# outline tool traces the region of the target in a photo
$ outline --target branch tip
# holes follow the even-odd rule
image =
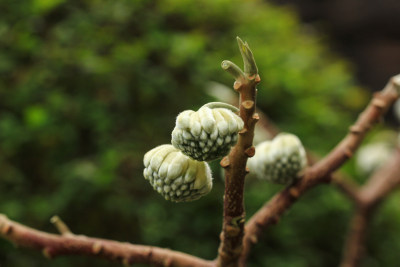
[[[101,243],[99,242],[95,242],[97,243],[94,243],[92,247],[92,251],[94,254],[98,254],[102,251],[103,247]]]
[[[55,215],[50,220],[50,221],[55,227],[59,232],[62,235],[73,235],[73,234],[70,230],[68,226],[63,222],[59,216]]]
[[[222,69],[226,71],[232,75],[236,80],[239,80],[244,79],[245,75],[241,69],[234,63],[228,60],[223,60],[221,64]]]
[[[243,42],[238,36],[237,38],[238,46],[244,62],[244,72],[249,76],[254,76],[253,79],[255,79],[258,72],[258,71],[254,57],[252,52],[247,42]]]

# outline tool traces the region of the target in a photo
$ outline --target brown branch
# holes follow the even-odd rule
[[[347,238],[346,244],[344,250],[344,257],[340,267],[354,267],[358,266],[360,262],[365,250],[364,246],[365,240],[368,224],[371,214],[368,209],[363,208],[359,207],[356,210],[351,221],[350,229]]]
[[[389,161],[375,173],[361,189],[357,191],[359,201],[356,206],[356,210],[351,223],[347,238],[342,260],[341,267],[354,267],[359,266],[364,253],[364,245],[366,237],[368,222],[380,202],[393,190],[400,186],[400,150],[397,148],[393,155]]]
[[[309,189],[318,184],[329,181],[330,174],[336,170],[352,156],[373,124],[377,123],[386,111],[395,101],[398,97],[399,84],[397,80],[398,76],[392,78],[386,86],[380,93],[376,93],[370,103],[360,115],[354,125],[350,127],[350,131],[340,143],[324,158],[306,170],[302,178],[295,184],[288,187],[276,195],[257,212],[246,224],[243,251],[241,258],[241,265],[245,265],[246,260],[250,251],[251,245],[256,243],[262,231],[272,223],[276,223],[285,211],[290,208],[297,198],[303,194]]]
[[[225,168],[224,214],[222,231],[220,236],[221,240],[217,262],[218,266],[238,266],[238,260],[241,254],[244,231],[245,214],[243,197],[244,191],[244,181],[247,173],[246,164],[248,157],[254,156],[255,150],[252,144],[254,135],[254,129],[255,125],[258,120],[258,116],[255,112],[256,104],[256,86],[260,81],[252,54],[248,46],[238,39],[239,46],[245,65],[245,73],[240,72],[237,66],[231,62],[225,61],[222,63],[223,68],[235,76],[236,80],[234,84],[234,89],[240,93],[240,116],[244,123],[244,128],[239,133],[238,143],[232,148],[230,154],[221,161],[221,166]]]
[[[215,266],[215,262],[205,260],[183,253],[161,248],[141,245],[136,245],[114,241],[77,235],[71,233],[60,235],[51,234],[33,229],[8,219],[5,215],[0,214],[0,237],[10,241],[18,246],[41,250],[46,257],[52,258],[61,255],[84,255],[104,258],[113,261],[117,261],[125,264],[142,263],[152,264],[156,266],[183,266],[187,267],[192,266],[211,267]]]

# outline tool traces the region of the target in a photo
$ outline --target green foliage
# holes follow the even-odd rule
[[[248,1],[207,0],[201,1],[167,0],[162,1],[124,0],[107,1],[101,0],[45,0],[23,1],[2,0],[0,6],[0,211],[21,222],[48,231],[54,231],[48,221],[53,214],[59,214],[76,233],[173,248],[211,259],[216,256],[221,220],[223,187],[216,164],[214,189],[211,194],[194,203],[177,204],[165,202],[142,177],[142,158],[145,152],[158,145],[169,142],[176,115],[184,109],[196,109],[211,99],[204,92],[205,83],[212,80],[231,85],[232,78],[219,68],[223,59],[241,62],[235,39],[237,35],[248,41],[254,53],[262,80],[259,89],[259,104],[284,130],[297,134],[306,146],[323,153],[341,138],[352,118],[365,102],[365,94],[355,85],[347,64],[331,55],[317,37],[300,25],[291,11],[254,0]],[[306,196],[280,225],[267,233],[265,240],[252,255],[253,266],[337,266],[348,216],[347,204],[330,189],[317,189]],[[0,262],[6,266],[111,266],[107,262],[80,257],[61,258],[50,262],[42,258],[40,253],[17,250],[5,241],[0,241]],[[249,185],[246,198],[250,216],[278,187],[256,182],[255,186]],[[373,242],[374,254],[381,260],[390,258],[387,252],[379,250]],[[393,231],[400,232],[399,225],[392,224]],[[336,226],[337,234],[325,230]],[[400,249],[398,239],[391,249]],[[385,266],[394,266],[392,262],[385,261]]]

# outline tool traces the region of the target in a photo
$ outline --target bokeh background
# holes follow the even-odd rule
[[[15,220],[41,230],[56,232],[48,221],[53,215],[58,214],[75,233],[143,244],[167,247],[210,259],[216,256],[222,219],[223,182],[217,161],[213,163],[214,187],[210,194],[193,203],[169,203],[154,191],[143,177],[142,159],[145,152],[160,144],[169,143],[176,115],[186,109],[197,109],[206,102],[215,101],[208,91],[210,81],[232,86],[233,79],[220,69],[221,60],[228,59],[242,65],[235,38],[239,36],[249,43],[255,55],[262,81],[259,87],[258,105],[283,130],[298,135],[308,148],[322,155],[328,151],[342,138],[351,122],[371,97],[367,83],[360,85],[357,65],[335,52],[332,37],[313,24],[301,22],[295,8],[288,6],[276,6],[266,1],[212,0],[193,1],[177,0],[19,0],[0,0],[0,211]],[[321,186],[310,191],[288,212],[277,226],[269,228],[251,254],[250,266],[301,267],[338,265],[352,207],[345,197],[332,186]],[[391,195],[372,222],[364,266],[398,266],[398,257],[395,252],[400,250],[400,196],[399,192]],[[101,260],[76,256],[47,260],[39,252],[16,248],[8,242],[0,240],[0,266],[120,266]],[[246,205],[248,217],[254,213],[265,201],[283,187],[249,179],[246,188]],[[350,161],[343,169],[358,182],[363,182],[368,176],[357,171],[354,161]],[[396,138],[390,133],[384,140]]]

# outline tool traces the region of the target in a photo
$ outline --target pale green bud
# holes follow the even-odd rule
[[[155,190],[159,193],[166,199],[176,202],[193,201],[210,192],[212,187],[212,180],[211,171],[207,163],[194,160],[186,156],[179,150],[168,144],[159,146],[146,153],[143,160],[145,168],[143,174],[146,180],[148,180]]]
[[[307,160],[305,150],[301,142],[297,136],[287,133],[282,133],[277,136],[271,141],[265,141],[256,146],[256,153],[254,157],[249,159],[248,164],[250,171],[254,171],[257,177],[264,179],[273,183],[284,184],[288,184],[294,181],[298,176],[299,172],[305,168],[307,164]]]
[[[223,103],[210,103],[200,108],[197,112],[190,110],[184,111],[178,115],[175,128],[172,133],[172,138],[171,142],[173,146],[181,150],[186,155],[196,160],[203,161],[209,161],[226,156],[229,152],[232,146],[236,144],[238,136],[238,132],[243,129],[244,124],[241,118],[229,109],[235,109],[231,106]]]

